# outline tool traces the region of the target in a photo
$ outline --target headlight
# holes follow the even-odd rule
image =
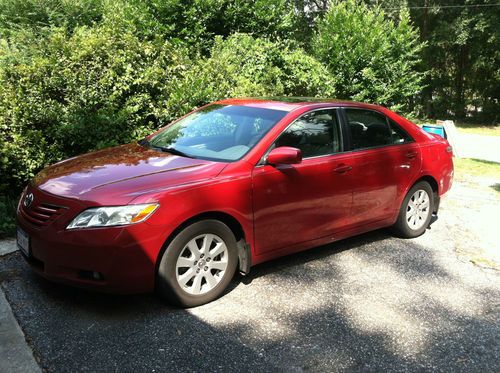
[[[71,221],[67,228],[68,229],[111,226],[125,225],[137,223],[146,220],[159,206],[159,204],[139,204],[135,205],[91,208],[84,211]]]

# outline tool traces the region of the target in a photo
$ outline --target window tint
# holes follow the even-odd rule
[[[351,135],[352,149],[360,149],[380,146],[392,144],[392,132],[388,124],[385,116],[379,113],[370,110],[356,109],[347,109],[345,110]]]
[[[403,143],[412,142],[413,140],[400,126],[393,121],[389,119],[389,123],[391,131],[392,139],[392,143],[395,144],[399,144]]]
[[[294,147],[300,149],[304,158],[325,155],[335,153],[340,151],[340,142],[339,127],[336,114],[336,110],[332,109],[327,109],[310,112],[305,114],[294,122],[278,139],[275,144],[275,147],[286,146]]]

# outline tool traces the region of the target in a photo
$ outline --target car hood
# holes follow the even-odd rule
[[[113,196],[136,196],[142,192],[159,188],[164,188],[211,178],[219,174],[227,164],[223,163],[177,156],[172,154],[143,147],[136,143],[133,143],[86,154],[57,163],[44,169],[33,179],[32,184],[42,190],[55,195],[72,198],[87,199],[109,203]]]

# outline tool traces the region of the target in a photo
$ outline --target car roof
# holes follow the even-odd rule
[[[266,97],[258,98],[246,97],[244,98],[231,98],[225,99],[215,102],[215,104],[244,106],[264,108],[285,111],[291,111],[298,108],[309,107],[319,107],[322,105],[330,105],[334,104],[338,106],[352,106],[370,108],[379,108],[378,105],[350,101],[309,97]]]

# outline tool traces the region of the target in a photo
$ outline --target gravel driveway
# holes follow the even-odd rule
[[[450,195],[443,201],[440,218],[424,236],[413,240],[395,239],[382,230],[254,267],[250,276],[237,279],[229,293],[219,300],[199,308],[184,310],[169,308],[151,295],[124,297],[97,294],[49,283],[32,274],[17,252],[0,259],[0,281],[15,314],[41,366],[50,371],[340,371],[350,370],[377,371],[425,370],[450,371],[500,371],[500,273],[496,269],[495,254],[499,249],[496,240],[490,241],[498,232],[497,223],[478,228],[478,218],[485,223],[484,208],[497,217],[500,210],[499,199],[495,194],[476,190],[465,184],[455,185]]]

